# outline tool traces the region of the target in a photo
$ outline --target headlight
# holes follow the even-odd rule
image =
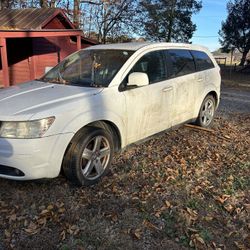
[[[9,138],[26,138],[24,139],[38,138],[42,137],[52,124],[54,122],[55,118],[56,117],[48,117],[50,118],[45,118],[40,120],[28,121],[15,122],[11,121],[4,121],[0,123],[0,137]]]

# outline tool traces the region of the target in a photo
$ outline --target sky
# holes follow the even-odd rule
[[[192,21],[197,25],[197,29],[194,34],[192,40],[193,44],[200,44],[205,46],[209,48],[211,50],[209,51],[214,51],[220,48],[219,37],[218,33],[221,27],[221,22],[225,20],[227,16],[227,13],[226,6],[229,1],[230,0],[203,0],[202,3],[203,6],[199,13],[193,16]]]

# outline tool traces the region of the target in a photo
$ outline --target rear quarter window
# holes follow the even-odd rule
[[[213,68],[215,67],[212,61],[208,55],[204,52],[200,51],[191,51],[192,54],[195,59],[195,60],[197,71],[201,71]]]
[[[169,71],[169,76],[170,78],[177,77],[193,73],[195,72],[195,63],[193,57],[189,51],[188,50],[180,49],[171,49],[166,51],[167,55],[166,53],[168,63]]]

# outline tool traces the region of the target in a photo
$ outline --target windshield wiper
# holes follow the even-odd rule
[[[99,84],[93,83],[92,84],[91,82],[90,87],[103,88],[104,86]]]
[[[51,83],[62,84],[67,84],[70,82],[67,80],[63,79],[63,78],[60,72],[58,70],[57,75],[57,77],[53,78],[49,79],[51,78],[43,78],[39,80],[42,81]]]
[[[62,84],[66,84],[70,82],[69,81],[64,79],[61,74],[60,70],[58,70],[58,82]]]

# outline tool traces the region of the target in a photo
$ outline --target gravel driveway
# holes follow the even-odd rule
[[[228,87],[222,86],[221,99],[220,105],[219,108],[219,112],[227,114],[234,113],[250,113],[250,88],[242,88],[236,87],[238,88]]]

